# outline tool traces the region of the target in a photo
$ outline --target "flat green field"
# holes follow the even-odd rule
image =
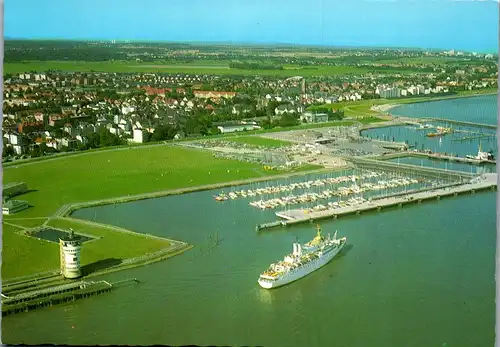
[[[6,216],[5,220],[23,217],[48,217],[64,204],[165,190],[259,177],[266,173],[261,165],[214,158],[209,152],[170,146],[155,146],[153,147],[132,147],[113,151],[97,152],[79,155],[74,155],[53,160],[42,161],[31,164],[4,168],[4,183],[21,181],[26,182],[31,191],[19,197],[34,206],[11,217]]]
[[[330,76],[350,74],[362,74],[370,71],[377,72],[377,69],[372,69],[360,68],[352,66],[317,66],[313,67],[299,66],[289,66],[282,70],[255,70],[237,69],[229,68],[229,61],[211,61],[206,63],[202,61],[184,64],[180,63],[178,64],[155,62],[110,61],[100,62],[69,61],[29,61],[18,63],[4,63],[4,74],[11,73],[20,73],[33,71],[42,72],[49,70],[55,70],[81,72],[88,72],[92,71],[101,72],[150,72],[201,74],[228,75],[257,75],[280,76]],[[412,71],[394,69],[390,72],[408,73]],[[382,70],[384,73],[388,70]]]
[[[238,137],[232,138],[228,138],[227,141],[229,141],[264,147],[275,148],[291,145],[293,143],[286,141],[278,140],[265,138],[257,136],[240,136]]]
[[[2,224],[2,241],[3,241],[1,274],[3,279],[8,279],[20,276],[23,276],[56,269],[59,267],[59,246],[54,243],[19,234],[23,230],[9,225]]]
[[[102,239],[85,244],[85,252],[82,252],[81,264],[85,266],[110,257],[109,255],[110,249],[113,249],[113,258],[120,259],[124,259],[138,257],[149,253],[153,253],[169,246],[171,244],[166,240],[151,238],[138,234],[128,234],[104,227],[87,224],[83,221],[63,219],[53,219],[47,225],[66,230],[71,228],[76,232],[82,232]],[[129,247],[132,243],[135,247]]]
[[[366,116],[364,117],[358,117],[357,120],[359,122],[362,124],[366,124],[382,122],[383,122],[387,120],[371,116]]]
[[[55,219],[50,221],[47,225],[67,230],[71,228],[76,232],[82,232],[102,239],[84,244],[81,262],[83,269],[94,266],[97,262],[110,258],[110,250],[113,249],[111,258],[119,260],[141,256],[148,253],[153,253],[169,246],[169,242],[165,240],[148,238],[139,234],[135,235],[118,232],[108,228],[85,224],[77,220]],[[56,243],[22,235],[22,229],[3,224],[3,241],[5,246],[2,253],[2,278],[7,279],[58,269],[59,265],[59,247]],[[130,247],[131,243],[135,247]]]

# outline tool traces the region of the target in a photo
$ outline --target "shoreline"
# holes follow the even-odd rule
[[[95,201],[67,204],[60,207],[52,216],[48,218],[46,225],[50,227],[50,220],[64,220],[91,225],[111,230],[119,233],[121,232],[141,237],[160,239],[164,240],[170,243],[169,247],[160,250],[152,254],[147,254],[134,258],[126,259],[120,264],[114,267],[98,271],[81,277],[86,278],[104,275],[108,273],[126,270],[164,260],[182,253],[196,247],[183,241],[137,232],[110,224],[95,222],[89,220],[72,217],[71,214],[78,210],[86,208],[151,199],[176,195],[186,194],[216,189],[287,178],[312,174],[318,174],[350,168],[347,166],[341,168],[329,169],[324,168],[313,170],[288,173],[277,175],[261,177],[257,177],[249,179],[225,182],[207,185],[167,190],[129,196],[123,196]],[[7,279],[7,283],[11,286],[21,282],[29,283],[36,282],[49,274],[59,271],[55,269],[36,274],[20,276]],[[39,227],[27,228],[32,230]],[[56,274],[54,277],[60,276]]]
[[[240,180],[236,180],[198,186],[166,190],[140,194],[129,196],[130,195],[98,200],[62,205],[54,214],[51,218],[72,218],[81,220],[78,218],[71,217],[71,214],[78,210],[86,208],[131,202],[164,197],[175,195],[179,195],[230,187],[275,180],[298,176],[304,176],[310,174],[319,174],[348,168],[350,166],[344,166],[331,169],[324,168],[312,170],[294,172]]]
[[[499,95],[499,91],[495,92],[488,91],[490,92],[481,93],[481,92],[473,94],[452,95],[437,97],[426,98],[422,100],[414,99],[416,100],[411,100],[407,98],[401,98],[400,102],[382,104],[373,106],[372,109],[374,111],[387,113],[390,110],[396,107],[411,104],[429,102],[435,102],[439,101],[448,100],[477,97],[492,95]],[[403,102],[407,100],[409,102]]]
[[[66,220],[71,222],[87,224],[103,228],[110,229],[115,232],[120,233],[124,233],[140,237],[163,240],[169,243],[168,246],[161,249],[153,253],[147,253],[136,257],[123,259],[121,263],[110,267],[97,270],[81,276],[77,280],[82,280],[115,272],[131,269],[167,259],[174,256],[179,255],[193,248],[194,245],[181,241],[149,234],[136,232],[135,231],[119,227],[109,224],[93,222],[88,220],[69,217],[57,217],[51,219],[60,220]],[[33,291],[40,285],[44,285],[46,280],[56,279],[65,280],[61,275],[58,268],[46,271],[29,275],[14,277],[5,281],[8,287],[13,287],[27,285],[40,282],[39,285],[34,285]],[[65,230],[63,229],[48,225],[41,227],[35,227],[27,230],[36,230],[40,228],[47,227],[54,228],[60,230]],[[98,241],[98,239],[92,241]]]

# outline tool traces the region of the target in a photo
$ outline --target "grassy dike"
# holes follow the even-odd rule
[[[267,171],[260,165],[216,158],[206,151],[181,148],[177,146],[157,146],[115,151],[96,152],[83,156],[69,156],[50,161],[42,161],[27,165],[4,168],[4,182],[25,181],[31,191],[18,198],[27,201],[33,207],[12,216],[4,216],[3,228],[2,278],[8,280],[54,270],[59,267],[58,244],[23,235],[26,230],[44,225],[61,229],[69,229],[98,238],[98,240],[85,243],[82,255],[82,265],[88,269],[99,268],[99,272],[106,271],[97,265],[110,260],[122,262],[117,266],[112,266],[113,271],[163,259],[193,246],[181,242],[138,233],[117,227],[72,218],[68,215],[76,208],[143,199],[247,183],[257,180],[265,180],[297,174],[303,174],[307,171],[287,172]]]

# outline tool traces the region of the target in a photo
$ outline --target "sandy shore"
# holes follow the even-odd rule
[[[400,104],[384,104],[382,105],[378,105],[374,106],[371,108],[373,111],[382,112],[387,112],[391,109],[395,107],[400,106]]]

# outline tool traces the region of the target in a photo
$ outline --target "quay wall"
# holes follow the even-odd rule
[[[453,119],[439,118],[428,117],[423,119],[424,121],[428,121],[441,122],[467,126],[485,128],[493,129],[497,129],[497,126],[495,125],[479,123],[469,122],[465,121],[451,120]]]
[[[453,161],[471,164],[476,165],[481,165],[485,163],[490,164],[496,164],[496,161],[488,160],[482,160],[472,159],[461,157],[447,156],[443,155],[426,153],[418,152],[413,152],[401,152],[393,153],[377,156],[370,157],[370,159],[379,160],[383,160],[381,161],[387,160],[408,157],[425,158],[441,160],[449,161]],[[411,165],[410,163],[406,165]]]

